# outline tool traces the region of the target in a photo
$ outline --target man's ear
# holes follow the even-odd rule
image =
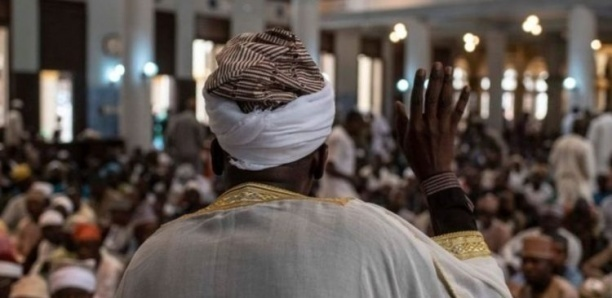
[[[227,154],[221,147],[216,138],[214,138],[211,144],[211,148],[210,151],[213,171],[217,176],[221,176],[223,173],[225,165],[225,161],[227,156]]]
[[[321,179],[325,171],[325,167],[327,162],[328,154],[328,146],[324,143],[315,153],[312,162],[312,166],[313,176],[316,180]]]

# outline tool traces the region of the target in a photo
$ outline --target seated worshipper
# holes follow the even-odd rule
[[[608,298],[612,297],[612,275],[611,275],[601,279],[590,278],[586,280],[580,289],[579,292],[581,298]]]
[[[605,249],[589,259],[583,264],[582,269],[586,277],[601,278],[612,273],[612,245],[611,245]]]
[[[583,282],[583,277],[579,269],[574,266],[569,266],[566,264],[567,256],[567,240],[562,236],[557,234],[550,236],[553,241],[553,260],[552,258],[554,273],[558,276],[562,277],[570,283],[575,289],[579,289]],[[525,285],[525,275],[521,272],[512,277],[512,282],[518,285]]]
[[[523,192],[528,203],[534,207],[538,210],[542,208],[546,205],[551,204],[554,197],[554,188],[545,180],[547,179],[548,171],[545,166],[541,165],[535,165],[532,170],[529,182],[525,184],[523,188]]]
[[[14,252],[15,251],[7,235],[0,235],[0,298],[8,298],[11,290],[12,285],[22,277],[23,273],[23,269],[22,265],[17,262]]]
[[[17,251],[20,259],[27,257],[40,240],[42,235],[38,222],[41,215],[45,210],[49,204],[50,186],[42,183],[35,183],[28,192],[26,196],[26,208],[28,213],[27,217],[23,218],[20,222],[16,232],[16,241]]]
[[[93,298],[96,288],[96,278],[91,269],[75,265],[68,265],[55,270],[51,274],[49,278],[49,287],[51,295],[51,298]]]
[[[70,199],[68,197],[64,196],[57,196],[51,199],[51,207],[61,213],[64,218],[68,218],[69,217],[73,214],[74,210],[74,205]]]
[[[320,187],[317,195],[320,197],[342,197],[359,198],[356,188],[357,182],[356,174],[357,166],[357,157],[355,141],[366,125],[362,115],[359,112],[353,111],[347,115],[343,125],[338,125],[334,127],[327,140],[328,152],[327,163],[324,175],[320,181]]]
[[[605,199],[604,199],[601,205],[601,211],[603,219],[603,235],[606,240],[611,243],[612,243],[612,196],[609,196]]]
[[[464,88],[456,106],[453,105],[452,70],[435,63],[427,88],[426,113],[421,115],[424,94],[425,70],[419,70],[414,85],[410,122],[401,103],[396,106],[401,147],[412,157],[419,156],[413,168],[428,196],[436,238],[429,238],[398,216],[378,206],[349,198],[308,198],[313,181],[324,175],[327,151],[324,143],[331,130],[335,112],[333,88],[323,77],[299,40],[290,32],[278,28],[261,33],[245,33],[229,41],[217,58],[219,67],[206,81],[204,93],[211,129],[216,136],[211,151],[215,173],[222,176],[228,190],[207,208],[167,224],[144,243],[129,264],[116,297],[142,298],[167,297],[424,297],[510,297],[501,272],[477,229],[470,206],[451,169],[456,128],[467,104],[470,89]],[[430,132],[435,128],[440,128],[435,139]]]
[[[592,205],[583,199],[579,199],[570,211],[565,217],[563,224],[563,227],[578,237],[582,246],[582,257],[581,262],[595,254],[601,248],[600,241],[600,232],[599,215]]]
[[[49,293],[48,287],[46,282],[43,278],[38,275],[26,275],[14,284],[12,288],[10,293],[9,298],[50,298]]]
[[[114,201],[109,207],[111,218],[111,224],[106,234],[103,244],[104,248],[110,253],[120,259],[122,259],[129,254],[130,246],[133,236],[133,230],[132,219],[134,210],[134,206],[131,200],[125,199],[121,201]]]
[[[10,198],[2,213],[2,219],[11,231],[14,231],[17,227],[20,221],[28,216],[26,205],[26,198],[28,190],[30,189],[33,183],[32,178],[32,172],[30,167],[25,164],[20,164],[13,167],[10,173],[10,177],[18,193],[14,197]]]
[[[477,223],[486,243],[491,251],[498,254],[501,249],[512,237],[512,231],[510,226],[500,220],[496,216],[499,208],[500,200],[496,195],[491,192],[488,192],[481,196],[476,203],[475,213],[477,214]]]
[[[81,194],[79,187],[73,186],[69,186],[66,191],[66,194],[71,201],[74,207],[74,213],[68,217],[67,222],[69,226],[70,226],[76,223],[96,223],[96,215],[94,211],[91,207],[87,202],[83,202]]]
[[[80,224],[75,227],[72,237],[76,247],[77,258],[83,261],[90,260],[94,260],[96,271],[95,271],[97,283],[94,298],[113,298],[122,276],[124,269],[124,265],[120,260],[106,252],[102,247],[101,237],[101,233],[98,227],[93,224]]]
[[[501,253],[508,265],[516,272],[520,267],[520,256],[522,249],[523,239],[529,236],[550,235],[559,234],[568,240],[568,254],[566,266],[578,266],[582,257],[582,247],[579,239],[569,231],[561,227],[563,212],[562,207],[558,206],[549,206],[541,211],[540,222],[539,227],[531,228],[523,231],[516,235],[502,248]]]
[[[554,274],[554,266],[553,262],[554,256],[554,244],[552,239],[547,236],[530,236],[523,239],[522,266],[522,272],[524,275],[526,283],[519,287],[514,287],[513,292],[515,298],[530,298],[534,297],[549,298],[579,298],[577,291],[568,281],[561,277]]]
[[[512,191],[517,192],[523,192],[524,186],[529,174],[529,172],[524,163],[522,156],[518,155],[513,155],[510,159],[510,170],[508,176],[508,186]]]
[[[48,209],[39,217],[39,223],[42,233],[42,238],[35,250],[32,251],[25,260],[24,265],[25,272],[32,274],[39,274],[43,273],[45,265],[49,262],[51,258],[58,249],[62,248],[64,241],[64,229],[65,219],[59,211],[52,209]]]

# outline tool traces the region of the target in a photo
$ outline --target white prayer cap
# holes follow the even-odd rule
[[[53,187],[50,183],[42,182],[36,182],[31,185],[30,190],[31,191],[39,192],[39,193],[43,194],[47,198],[53,194]]]
[[[248,113],[242,112],[239,106],[233,101],[221,98],[205,92],[206,110],[210,120],[209,124],[221,147],[231,155],[233,165],[244,170],[257,171],[278,166],[296,161],[313,152],[323,144],[331,132],[335,114],[335,105],[333,88],[327,81],[325,87],[319,92],[302,96],[274,110],[259,110]]]
[[[30,298],[49,298],[49,296],[47,284],[43,278],[37,275],[30,275],[24,277],[18,281],[12,286],[11,291],[9,298],[21,298],[25,297]]]
[[[5,261],[0,261],[0,276],[4,277],[15,278],[20,278],[23,274],[23,266],[17,263]]]
[[[56,210],[50,209],[42,213],[42,214],[39,219],[38,223],[41,227],[50,226],[62,226],[65,222],[65,220],[62,214]]]
[[[64,196],[57,196],[52,199],[51,204],[52,207],[60,206],[64,208],[70,215],[74,212],[74,205],[73,203],[68,197]]]
[[[90,293],[94,293],[96,288],[96,278],[91,269],[73,265],[60,268],[52,273],[49,278],[49,282],[50,292],[53,294],[62,289],[71,288],[81,289]]]

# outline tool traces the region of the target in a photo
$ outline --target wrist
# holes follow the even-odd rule
[[[436,174],[432,175],[427,178],[422,180],[421,187],[426,196],[430,196],[441,191],[452,188],[460,188],[459,181],[454,172],[450,171],[446,171]]]

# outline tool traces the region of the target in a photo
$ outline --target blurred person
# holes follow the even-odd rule
[[[320,187],[317,196],[322,197],[344,197],[359,198],[356,188],[357,181],[356,176],[356,164],[357,160],[355,140],[362,131],[365,125],[365,121],[360,113],[356,111],[352,111],[347,114],[343,125],[338,125],[334,127],[326,142],[328,146],[328,159],[324,175],[320,181]]]
[[[522,264],[521,269],[525,279],[525,284],[519,288],[515,288],[513,297],[520,298],[579,298],[577,291],[568,281],[561,277],[554,274],[554,244],[552,239],[547,236],[531,236],[523,239]]]
[[[60,212],[63,216],[65,218],[69,218],[74,212],[74,205],[72,201],[66,196],[62,195],[57,195],[51,199],[50,204],[51,208],[56,210]]]
[[[33,250],[29,254],[24,263],[24,270],[30,274],[41,274],[48,264],[52,255],[64,245],[64,230],[65,218],[58,210],[49,209],[42,213],[39,219],[38,224],[41,230],[41,240]]]
[[[579,289],[582,284],[584,280],[581,272],[577,266],[573,266],[567,265],[568,249],[568,242],[566,238],[558,234],[551,235],[554,243],[554,260],[553,258],[554,271],[556,275],[563,277],[573,285],[575,289]]]
[[[548,169],[543,165],[534,165],[531,171],[530,177],[528,182],[524,185],[523,190],[524,195],[527,202],[538,210],[545,207],[546,205],[550,205],[554,199],[554,188],[546,181],[548,176]]]
[[[393,152],[395,149],[395,142],[392,135],[392,130],[386,118],[380,115],[376,115],[372,114],[371,117],[372,121],[371,122],[371,152],[375,155],[377,155],[381,157],[384,163],[387,163],[391,161]]]
[[[512,235],[514,235],[524,229],[526,225],[526,216],[522,211],[517,209],[516,203],[516,199],[517,195],[508,189],[502,189],[497,194],[500,199],[499,204],[499,208],[497,214],[497,218],[508,225],[510,227]]]
[[[194,98],[191,98],[186,101],[186,107],[184,111],[170,119],[166,132],[166,143],[167,151],[170,155],[176,164],[189,164],[193,166],[197,173],[202,173],[203,169],[200,154],[203,149],[205,136],[205,131],[203,126],[197,119],[195,114],[196,110],[196,103]]]
[[[26,131],[25,131],[22,113],[23,107],[24,105],[22,100],[18,99],[13,99],[11,102],[11,108],[8,114],[7,118],[5,131],[4,136],[4,145],[12,149],[19,148],[21,145],[25,136]],[[9,148],[9,153],[11,150]]]
[[[523,249],[523,240],[527,237],[534,236],[559,234],[567,239],[568,245],[568,256],[566,264],[569,266],[579,266],[582,256],[582,247],[579,239],[566,229],[562,228],[563,212],[562,208],[558,206],[549,206],[540,211],[539,226],[522,231],[516,235],[502,248],[501,253],[509,267],[516,271],[520,268],[520,254]]]
[[[565,217],[562,225],[569,231],[578,237],[582,246],[582,257],[581,262],[590,257],[595,253],[598,248],[599,236],[598,238],[599,230],[599,217],[597,213],[593,208],[593,206],[584,199],[579,199]]]
[[[335,112],[333,89],[324,79],[300,41],[291,32],[273,28],[264,33],[240,35],[229,41],[217,58],[220,67],[206,80],[204,95],[212,130],[217,137],[212,146],[213,165],[216,175],[223,175],[228,190],[206,209],[168,224],[145,242],[129,264],[116,297],[296,297],[443,297],[452,294],[480,297],[510,297],[501,273],[477,230],[470,207],[451,169],[456,128],[469,98],[468,88],[463,90],[457,105],[453,106],[452,70],[436,63],[428,84],[426,114],[420,114],[424,94],[425,70],[418,70],[413,97],[410,121],[402,104],[396,104],[400,143],[412,159],[417,177],[424,180],[422,186],[428,196],[437,243],[389,211],[357,199],[308,197],[313,181],[323,177],[327,152],[324,142],[331,131]],[[457,231],[476,248],[468,254],[462,254],[468,246],[456,245]],[[456,280],[451,288],[441,280],[440,271]],[[250,88],[255,80],[262,83],[266,93]],[[442,129],[435,139],[430,133],[435,126]],[[251,58],[259,59],[257,63],[248,63]]]
[[[68,217],[67,222],[69,226],[75,223],[96,223],[96,216],[95,212],[91,207],[88,202],[84,202],[79,187],[75,186],[69,186],[66,191],[66,194],[72,203],[75,211],[72,215]]]
[[[523,192],[524,186],[527,181],[529,175],[529,171],[526,166],[523,158],[519,155],[513,155],[510,159],[510,167],[508,177],[508,186],[512,191],[517,192]]]
[[[34,182],[32,176],[32,169],[26,164],[19,164],[12,167],[10,175],[12,181],[18,192],[14,197],[10,198],[2,213],[2,219],[11,231],[15,230],[20,221],[27,216],[26,199],[26,194]],[[40,183],[37,187],[41,187]]]
[[[47,282],[39,275],[27,275],[17,281],[13,286],[10,293],[9,298],[50,298]]]
[[[76,254],[78,259],[83,261],[90,260],[94,260],[95,266],[96,282],[97,286],[93,298],[113,298],[122,276],[125,266],[120,260],[108,253],[102,247],[102,237],[101,232],[97,225],[93,224],[80,224],[75,227],[72,237],[76,247]]]
[[[15,249],[10,241],[8,235],[0,235],[0,298],[7,298],[9,297],[12,285],[20,279],[23,275],[23,267],[17,260],[15,254]]]
[[[477,200],[475,211],[477,215],[477,221],[480,231],[483,235],[484,239],[492,253],[499,253],[500,249],[512,238],[512,231],[510,227],[496,217],[499,209],[500,200],[496,195],[491,192],[487,192]]]
[[[114,202],[108,207],[111,215],[111,221],[103,243],[105,249],[114,256],[121,260],[129,254],[133,237],[133,230],[132,219],[135,208],[133,202],[129,200],[123,200]]]
[[[595,278],[601,278],[612,273],[612,243],[608,247],[590,258],[583,264],[581,269],[584,273],[586,277]]]
[[[562,129],[561,131],[563,135],[567,135],[572,133],[573,132],[573,128],[575,124],[575,121],[580,119],[581,113],[581,111],[579,107],[573,107],[570,112],[565,115],[562,120],[561,125]],[[585,123],[586,125],[586,120]]]
[[[38,223],[41,216],[49,204],[48,200],[51,192],[49,185],[41,184],[36,184],[31,187],[26,196],[26,207],[28,215],[20,221],[15,234],[16,240],[17,251],[21,259],[27,257],[36,246],[42,237],[42,233]]]
[[[571,209],[579,198],[585,199],[591,204],[593,204],[593,186],[596,178],[595,161],[594,152],[591,143],[583,136],[586,132],[586,125],[582,119],[574,122],[573,132],[560,138],[554,143],[549,159],[558,194],[556,203],[562,205],[567,210]]]
[[[96,279],[94,274],[91,269],[75,265],[68,265],[55,270],[51,274],[49,278],[49,289],[51,294],[51,298],[93,298],[96,288]]]
[[[603,223],[603,236],[608,242],[612,243],[612,196],[608,196],[607,198],[602,201],[600,210],[602,215]]]
[[[610,159],[612,156],[612,105],[608,105],[603,113],[592,121],[588,129],[587,137],[590,141],[593,147],[595,155],[595,160],[597,175],[602,176],[607,176],[609,172],[608,164]]]

